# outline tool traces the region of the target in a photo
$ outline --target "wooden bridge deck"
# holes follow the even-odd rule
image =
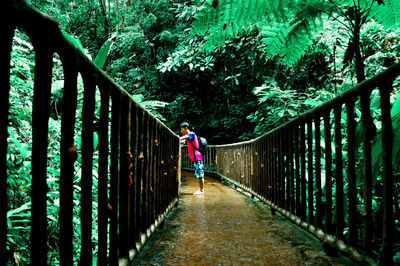
[[[271,215],[266,206],[210,177],[205,177],[205,195],[191,195],[197,188],[198,184],[191,174],[183,173],[179,205],[166,220],[165,225],[162,229],[157,230],[144,247],[142,251],[133,261],[131,265],[336,265],[343,264],[343,261],[326,256],[319,246],[319,242],[315,242],[297,229],[280,217]]]

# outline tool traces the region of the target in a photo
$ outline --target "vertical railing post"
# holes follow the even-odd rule
[[[120,128],[121,120],[120,122],[121,102],[121,94],[118,92],[112,92],[111,96],[112,104],[111,129],[111,137],[110,144],[111,148],[110,163],[110,209],[111,207],[110,216],[110,239],[109,262],[111,264],[117,264],[118,262],[118,205],[118,193],[119,166],[119,148]]]
[[[296,215],[300,217],[301,215],[301,186],[300,165],[301,160],[300,155],[300,131],[299,124],[296,122],[294,126],[294,135],[295,155],[295,187],[296,185],[295,192],[295,197],[296,199],[295,206],[296,212],[295,210]]]
[[[109,202],[108,195],[108,173],[109,139],[109,116],[110,96],[108,88],[100,88],[101,90],[100,124],[99,127],[99,145],[98,182],[98,251],[98,265],[106,265],[107,263],[108,225],[108,215],[109,217],[108,206]]]
[[[156,211],[156,207],[155,203],[156,199],[156,180],[157,176],[156,172],[157,156],[157,147],[158,143],[157,136],[157,125],[158,123],[156,121],[152,120],[151,130],[152,130],[151,134],[152,134],[150,141],[151,149],[150,162],[151,166],[150,167],[151,173],[150,177],[151,181],[150,200],[151,198],[151,224],[154,224],[157,216]]]
[[[93,126],[95,106],[95,91],[96,87],[93,79],[90,75],[83,74],[84,86],[84,94],[82,114],[82,136],[81,140],[82,160],[81,192],[81,253],[80,262],[84,265],[92,265],[92,202],[93,167],[93,154],[94,150],[93,143],[93,136],[94,130]]]
[[[148,217],[149,203],[148,199],[149,197],[149,173],[148,169],[149,157],[149,149],[148,145],[149,137],[149,118],[147,112],[143,111],[143,127],[142,131],[143,139],[143,148],[142,150],[144,159],[142,159],[143,165],[143,175],[142,184],[143,188],[142,195],[142,229],[141,231],[145,234],[147,234],[147,230],[149,223],[149,215]]]
[[[367,255],[371,255],[372,249],[372,236],[373,232],[372,215],[372,179],[371,156],[371,141],[373,132],[374,125],[370,113],[370,93],[366,93],[361,95],[361,103],[362,119],[364,141],[363,150],[363,167],[364,189],[364,209],[363,207],[364,225],[363,248]]]
[[[357,196],[356,177],[355,152],[356,154],[355,135],[355,131],[354,108],[354,100],[352,99],[347,102],[346,106],[347,116],[347,125],[348,147],[348,164],[347,168],[348,174],[348,203],[349,225],[349,241],[350,245],[355,246],[357,245],[358,237],[357,219],[356,215],[357,211]]]
[[[7,227],[7,213],[8,209],[7,188],[7,162],[6,158],[7,154],[7,138],[8,134],[7,130],[8,124],[9,102],[10,80],[10,60],[12,45],[12,39],[14,34],[15,26],[10,24],[11,18],[10,20],[11,14],[9,18],[5,18],[6,23],[2,25],[3,31],[2,37],[3,41],[1,52],[0,50],[0,89],[0,106],[2,106],[2,110],[0,112],[0,264],[5,264],[8,260],[8,255],[6,251]]]
[[[137,209],[138,223],[139,243],[143,242],[142,241],[142,235],[145,231],[144,216],[144,181],[145,177],[144,168],[144,162],[145,158],[144,153],[144,129],[145,131],[144,111],[138,108],[137,110],[138,122],[138,149],[137,166],[138,170],[137,191]]]
[[[47,238],[48,240],[46,195],[48,188],[46,180],[47,176],[47,158],[48,136],[48,122],[49,116],[50,96],[52,72],[53,54],[51,49],[43,42],[33,39],[34,45],[36,52],[35,57],[36,61],[35,68],[35,78],[33,102],[32,121],[32,137],[33,141],[32,148],[32,192],[31,197],[32,201],[31,214],[31,265],[43,265],[47,264]]]
[[[335,173],[336,187],[336,193],[335,197],[336,201],[336,234],[338,238],[343,238],[344,220],[344,211],[343,206],[344,202],[343,185],[343,170],[342,147],[342,135],[341,137],[342,132],[341,121],[342,105],[338,105],[334,107],[335,123],[335,163],[336,169]]]
[[[154,129],[156,125],[156,121],[152,119],[149,119],[149,128],[148,151],[148,155],[149,159],[148,164],[149,173],[148,171],[149,178],[148,176],[149,184],[148,191],[149,211],[148,215],[149,219],[149,227],[151,227],[154,223],[155,219],[154,214],[154,198],[153,200],[154,192],[154,174],[153,170],[154,170],[155,148],[154,142],[155,138],[155,134]]]
[[[273,135],[273,177],[272,181],[273,193],[273,202],[277,205],[279,206],[279,181],[278,158],[278,138],[276,132],[274,132]]]
[[[129,164],[131,160],[131,155],[129,147],[131,127],[130,122],[130,114],[131,104],[129,99],[125,96],[123,96],[121,102],[119,140],[120,140],[119,147],[120,145],[119,154],[119,166],[118,197],[118,242],[119,250],[118,255],[120,264],[122,262],[128,263],[129,259],[129,229],[130,222],[128,219],[129,205],[128,207],[129,190],[130,186],[129,181],[129,177],[130,173]]]
[[[60,224],[60,263],[64,265],[69,265],[73,263],[73,190],[74,168],[74,163],[77,157],[76,147],[74,145],[74,137],[75,119],[77,104],[77,73],[74,62],[71,58],[65,58],[64,65],[64,89],[63,100],[69,104],[63,106],[62,114],[61,135],[61,160],[60,183],[60,216],[59,220]]]
[[[388,82],[381,85],[380,90],[382,114],[382,170],[383,192],[383,227],[382,231],[383,243],[383,265],[389,265],[393,264],[393,236],[394,232],[393,223],[393,182],[392,159],[393,130],[392,125],[390,102],[390,95],[392,88],[391,82]]]
[[[279,199],[278,203],[279,202],[278,206],[282,208],[285,208],[285,167],[284,161],[285,147],[286,146],[284,142],[284,132],[283,130],[279,130],[278,137],[279,142],[278,155],[278,164],[279,172],[278,179],[279,189],[278,193]]]
[[[304,222],[306,219],[307,204],[306,193],[306,158],[305,154],[306,154],[305,142],[306,144],[305,127],[306,122],[303,120],[301,121],[300,122],[300,144],[301,164],[301,178],[300,176],[301,182],[301,218]]]
[[[321,174],[321,143],[320,120],[320,115],[318,112],[314,113],[315,137],[315,186],[316,208],[316,223],[317,227],[322,228],[322,220],[323,216],[322,211],[322,197]]]
[[[296,194],[295,190],[296,184],[296,177],[295,172],[296,166],[295,162],[296,158],[295,135],[296,126],[297,125],[293,124],[289,127],[289,138],[288,142],[289,148],[289,159],[288,159],[290,163],[289,165],[290,179],[290,195],[289,193],[290,199],[290,211],[295,214],[296,209],[295,198]]]
[[[327,233],[331,234],[335,231],[333,230],[332,217],[332,163],[331,130],[330,117],[331,109],[327,108],[324,113],[323,119],[324,121],[324,129],[325,151],[325,171],[326,175],[325,194],[325,229]]]
[[[262,158],[262,184],[261,193],[262,197],[267,198],[268,188],[268,168],[267,164],[268,160],[267,158],[268,150],[268,140],[266,136],[264,136],[263,139],[263,144],[261,150],[263,155]]]
[[[268,156],[267,154],[268,162],[268,179],[267,183],[268,187],[268,198],[272,203],[273,201],[273,174],[274,176],[273,167],[274,158],[273,145],[273,134],[271,134],[267,136],[268,140]]]
[[[284,146],[285,162],[284,181],[284,185],[286,186],[285,190],[286,194],[286,198],[284,208],[285,206],[286,210],[290,210],[291,204],[291,186],[292,182],[291,177],[291,160],[290,151],[291,153],[290,146],[290,140],[289,136],[290,132],[290,128],[286,127],[283,131],[284,137]]]
[[[129,201],[130,199],[130,211],[129,209],[131,219],[130,220],[130,229],[131,227],[130,234],[131,234],[130,239],[130,245],[131,249],[136,250],[136,244],[139,238],[138,223],[139,223],[137,214],[138,202],[138,182],[139,184],[138,177],[138,161],[137,159],[139,155],[138,144],[138,137],[139,133],[138,130],[138,126],[137,107],[135,103],[131,107],[130,114],[131,122],[130,120],[131,130],[131,134],[130,149],[132,157],[132,169],[131,174],[132,172],[131,180],[132,184],[130,188]]]
[[[308,196],[308,221],[310,224],[314,224],[314,197],[313,192],[314,194],[313,167],[313,122],[312,117],[307,117],[307,160],[308,180],[307,184]]]

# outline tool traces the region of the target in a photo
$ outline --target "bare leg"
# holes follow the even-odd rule
[[[203,188],[204,190],[204,178],[199,178],[199,183],[200,191],[203,192],[204,192]]]
[[[198,178],[199,182],[199,190],[192,194],[196,195],[200,195],[204,194],[204,178]]]

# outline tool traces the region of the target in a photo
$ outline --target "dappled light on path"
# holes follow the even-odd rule
[[[229,187],[211,178],[205,177],[205,195],[192,195],[197,189],[198,182],[189,174],[183,178],[178,206],[167,219],[164,228],[157,230],[135,260],[132,265],[306,265],[337,265],[334,261],[303,237],[288,224],[282,221],[280,217],[272,216],[264,205]]]

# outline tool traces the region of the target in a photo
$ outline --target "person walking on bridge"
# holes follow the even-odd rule
[[[188,129],[190,128],[189,123],[183,122],[180,126],[180,130],[183,136],[179,138],[181,144],[187,144],[187,147],[190,160],[194,163],[195,171],[195,176],[199,181],[199,190],[193,193],[195,195],[200,195],[204,194],[204,174],[203,161],[202,154],[197,150],[199,147],[199,142],[196,134]]]

